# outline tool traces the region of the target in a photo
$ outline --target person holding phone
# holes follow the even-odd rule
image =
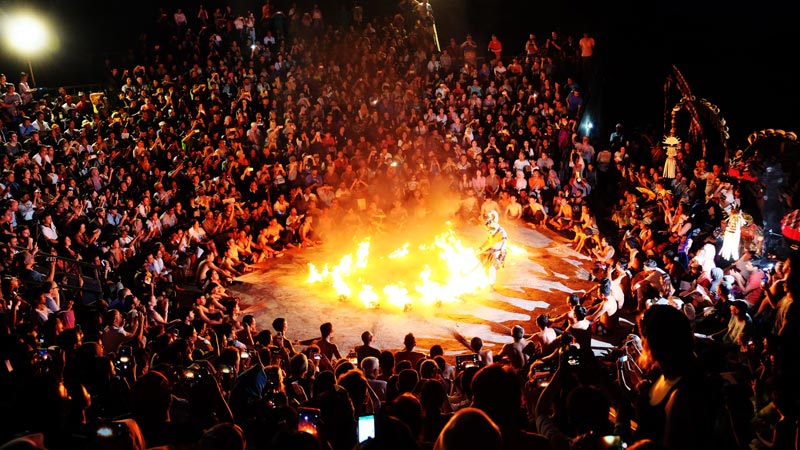
[[[297,352],[294,347],[291,339],[286,336],[286,332],[288,329],[288,323],[285,318],[281,317],[273,319],[272,326],[275,331],[272,342],[274,346],[284,349],[289,357],[293,357]]]

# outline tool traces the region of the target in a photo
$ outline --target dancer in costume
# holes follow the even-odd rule
[[[499,225],[499,214],[493,210],[487,213],[484,222],[488,235],[487,240],[480,246],[480,254],[481,260],[486,270],[490,286],[494,286],[497,270],[503,266],[507,251],[507,245],[508,237],[506,232],[503,227]]]

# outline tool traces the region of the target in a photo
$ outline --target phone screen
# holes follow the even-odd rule
[[[478,354],[470,354],[466,355],[456,355],[456,366],[457,370],[461,371],[469,367],[478,366],[479,364],[479,359]]]
[[[627,444],[622,440],[620,436],[616,435],[606,435],[608,436],[603,436],[602,441],[602,448],[605,450],[622,450],[626,448]]]
[[[375,415],[365,415],[363,416],[359,416],[358,421],[358,439],[359,443],[363,442],[370,438],[375,438]]]
[[[315,436],[318,436],[318,429],[320,413],[320,410],[316,408],[300,407],[298,410],[298,431],[305,432]]]

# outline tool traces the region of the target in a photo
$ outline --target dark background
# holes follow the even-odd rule
[[[596,123],[595,138],[605,140],[617,121],[629,128],[651,126],[662,132],[665,106],[664,83],[673,63],[682,72],[694,95],[718,106],[730,129],[732,149],[743,148],[747,134],[766,128],[798,131],[797,53],[795,49],[799,37],[795,6],[774,2],[745,2],[739,5],[703,2],[629,2],[576,0],[571,2],[545,2],[529,0],[431,0],[442,46],[453,36],[459,43],[471,32],[483,49],[491,33],[496,33],[503,43],[505,54],[521,53],[528,33],[535,33],[542,44],[553,29],[580,38],[585,30],[597,39],[596,54],[603,67],[603,75],[594,91]],[[19,6],[33,7],[47,14],[56,25],[61,43],[58,49],[33,61],[37,85],[52,88],[100,81],[104,78],[103,61],[106,57],[116,58],[135,45],[137,37],[154,23],[159,6],[170,14],[182,6],[191,23],[199,1],[179,0],[160,1],[78,0],[28,0],[0,2],[0,13],[5,14]],[[0,54],[0,69],[9,75],[9,81],[17,82],[19,70],[27,70],[27,62],[11,55],[4,49]],[[368,14],[396,10],[397,0],[360,0]],[[231,0],[234,12],[252,9],[259,15],[259,0]],[[345,2],[320,0],[319,4],[330,17]],[[288,11],[289,1],[273,0],[272,5]],[[313,3],[307,0],[297,0],[298,8],[309,9]],[[210,0],[203,2],[210,13],[220,1]],[[669,107],[679,98],[673,87]]]

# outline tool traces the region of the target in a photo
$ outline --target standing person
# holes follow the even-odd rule
[[[585,83],[592,73],[592,66],[593,54],[595,46],[595,40],[588,32],[584,32],[582,37],[578,42],[580,49],[580,71],[584,79]]]
[[[676,177],[677,164],[676,159],[680,145],[680,140],[672,136],[664,139],[664,144],[666,148],[666,160],[663,168],[662,177],[670,180],[670,181]]]
[[[477,67],[477,50],[478,48],[476,43],[473,39],[471,34],[468,34],[465,41],[460,46],[463,54],[464,62],[471,67]]]
[[[502,48],[502,43],[495,34],[492,34],[490,41],[487,47],[488,51],[494,55],[494,59],[499,62],[501,58]]]
[[[18,84],[18,90],[19,94],[22,99],[22,104],[26,105],[33,101],[35,89],[30,87],[28,81],[29,77],[27,73],[21,72],[20,76],[20,80]]]
[[[525,44],[525,50],[527,58],[526,63],[532,64],[539,53],[540,52],[539,47],[535,34],[531,33],[528,39]]]
[[[739,259],[739,251],[742,226],[746,224],[746,222],[743,216],[738,209],[733,208],[726,222],[723,241],[719,254],[723,259],[735,261]]]
[[[507,251],[507,245],[508,237],[506,232],[503,227],[499,225],[499,216],[497,212],[493,210],[486,213],[485,226],[489,235],[486,240],[481,246],[479,252],[484,266],[487,271],[488,280],[491,288],[493,288],[496,278],[496,271],[503,266]]]
[[[653,305],[643,314],[639,325],[644,343],[643,348],[652,378],[640,384],[636,412],[637,429],[634,436],[636,440],[643,439],[652,439],[660,442],[670,449],[699,449],[713,447],[715,411],[719,406],[714,402],[717,387],[705,372],[695,353],[694,335],[689,320],[683,312],[670,305]]]
[[[8,84],[6,88],[6,92],[2,99],[2,104],[1,102],[3,116],[2,119],[9,124],[18,125],[21,121],[21,113],[22,97],[15,90],[15,86],[12,84]]]

